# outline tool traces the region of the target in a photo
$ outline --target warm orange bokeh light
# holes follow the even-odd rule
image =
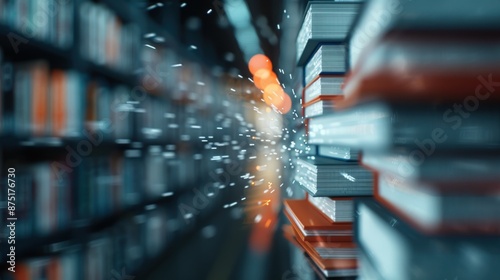
[[[279,82],[275,73],[267,69],[259,69],[255,74],[253,77],[253,80],[256,87],[262,90],[264,90],[268,85],[273,84],[279,84]]]
[[[270,71],[272,71],[272,64],[270,59],[266,56],[262,54],[258,54],[253,56],[250,60],[248,64],[249,69],[253,76],[254,75],[255,75],[258,70],[262,69],[266,69]]]
[[[274,108],[282,114],[286,114],[290,111],[292,104],[291,98],[283,90],[280,85],[274,84],[270,84],[265,88],[264,93],[264,100],[266,104]]]
[[[284,93],[284,97],[282,102],[278,108],[276,105],[277,110],[282,114],[286,114],[287,113],[291,110],[292,104],[292,102],[290,97],[288,94]]]
[[[269,84],[264,90],[264,100],[266,104],[270,106],[274,105],[275,107],[279,107],[279,106],[283,100],[283,95],[287,95],[284,92],[284,91],[280,85],[276,84]]]

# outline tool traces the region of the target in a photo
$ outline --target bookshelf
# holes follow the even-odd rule
[[[201,221],[213,214],[223,195],[211,200],[202,213],[186,223],[178,208],[180,204],[192,201],[196,189],[206,184],[209,171],[224,168],[226,163],[208,160],[220,152],[236,159],[236,151],[220,146],[217,151],[207,148],[207,143],[224,142],[236,139],[236,120],[225,125],[224,120],[234,118],[234,114],[243,110],[225,90],[231,79],[214,73],[201,57],[180,44],[180,18],[175,16],[180,3],[170,0],[168,9],[145,10],[153,1],[71,0],[38,1],[34,0],[9,1],[0,0],[0,37],[2,80],[0,135],[1,174],[0,207],[2,220],[6,218],[7,167],[14,167],[21,181],[17,182],[17,214],[21,223],[16,244],[16,267],[23,276],[30,271],[34,280],[38,273],[47,273],[50,279],[67,279],[68,273],[73,272],[72,279],[106,279],[113,270],[119,271],[124,267],[139,279],[160,258],[194,234],[200,227]],[[22,24],[13,15],[32,18],[47,16],[47,20],[33,25],[38,33],[30,34],[23,32]],[[6,252],[2,251],[2,269],[7,272]],[[52,268],[64,266],[72,269],[60,268],[61,273],[55,276]],[[4,229],[1,233],[2,243],[9,233]],[[72,163],[68,158],[79,157],[78,163]],[[153,59],[143,60],[148,51]],[[12,78],[11,87],[5,87],[7,80]],[[57,163],[59,173],[55,174],[53,167]],[[33,205],[21,204],[32,199]],[[37,4],[40,9],[26,9]],[[13,33],[18,42],[12,45]],[[5,273],[6,280],[13,276]]]

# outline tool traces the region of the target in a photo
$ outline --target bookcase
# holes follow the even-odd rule
[[[0,41],[1,53],[0,146],[1,164],[0,217],[4,222],[7,217],[7,168],[15,168],[16,211],[16,274],[6,273],[2,279],[37,279],[43,275],[49,279],[108,279],[123,269],[140,280],[156,259],[199,228],[200,221],[209,216],[221,201],[222,195],[206,200],[210,202],[193,215],[179,209],[180,205],[190,205],[200,189],[210,183],[212,188],[224,187],[211,172],[224,169],[228,161],[212,161],[213,156],[223,154],[235,159],[237,151],[226,145],[211,145],[231,141],[237,137],[237,123],[233,116],[244,109],[229,94],[228,86],[234,87],[233,78],[212,70],[202,60],[179,43],[180,30],[179,1],[168,1],[163,8],[146,9],[158,1],[66,0],[0,0]],[[2,271],[7,271],[6,252],[2,251]],[[3,244],[9,233],[3,228],[1,232]]]

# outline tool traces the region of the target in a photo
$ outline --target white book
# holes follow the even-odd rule
[[[341,44],[345,42],[348,33],[360,6],[360,3],[335,2],[333,1],[311,1],[308,4],[301,29],[299,31],[297,38],[297,60],[300,65],[304,64],[311,55],[319,43],[336,43]]]

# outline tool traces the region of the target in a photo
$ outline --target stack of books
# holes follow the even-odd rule
[[[306,135],[309,131],[309,121],[313,118],[332,113],[344,97],[343,88],[346,73],[349,69],[348,60],[347,35],[357,13],[361,6],[361,2],[340,2],[310,1],[307,6],[305,18],[297,39],[297,54],[298,64],[303,66],[303,86],[301,103],[303,115],[306,119],[305,124]],[[357,160],[357,152],[347,147],[331,146],[317,147],[317,154],[321,156],[353,160]],[[341,149],[347,153],[340,154],[332,151]]]
[[[352,2],[314,1],[310,1],[307,6],[303,21],[302,26],[297,37],[297,60],[299,64],[303,64],[317,48],[318,43],[323,42],[338,44],[345,41],[349,30],[360,6],[359,2]]]
[[[353,239],[352,222],[335,222],[326,217],[307,200],[285,200],[285,213],[292,225],[294,239],[302,250],[311,258],[319,269],[326,277],[343,276],[353,276],[357,275],[357,254],[355,245],[352,241]]]
[[[500,218],[499,176],[497,171],[500,142],[500,115],[498,108],[497,80],[500,75],[498,43],[499,2],[490,1],[457,1],[454,8],[447,8],[430,1],[398,1],[375,0],[367,2],[354,24],[349,39],[349,60],[351,72],[345,83],[343,100],[339,102],[334,113],[310,119],[309,125],[309,142],[318,145],[346,146],[362,151],[362,165],[377,173],[378,177],[374,185],[374,199],[358,200],[355,205],[355,239],[360,251],[360,279],[494,279],[497,273],[495,264],[499,262]]]
[[[347,145],[330,145],[312,144],[308,140],[308,121],[335,113],[337,109],[337,104],[343,100],[343,86],[345,75],[348,70],[347,57],[348,51],[346,43],[347,33],[360,5],[356,2],[309,2],[304,22],[297,39],[299,64],[305,62],[303,69],[303,89],[301,99],[303,117],[305,117],[304,130],[297,130],[305,142],[299,144],[314,148],[314,153],[298,153],[295,162],[295,180],[307,193],[305,200],[285,200],[285,213],[291,223],[292,230],[288,235],[289,239],[303,251],[314,266],[314,270],[320,272],[320,277],[353,277],[358,275],[357,247],[353,241],[353,198],[360,196],[372,196],[374,174],[358,164],[359,152]]]

